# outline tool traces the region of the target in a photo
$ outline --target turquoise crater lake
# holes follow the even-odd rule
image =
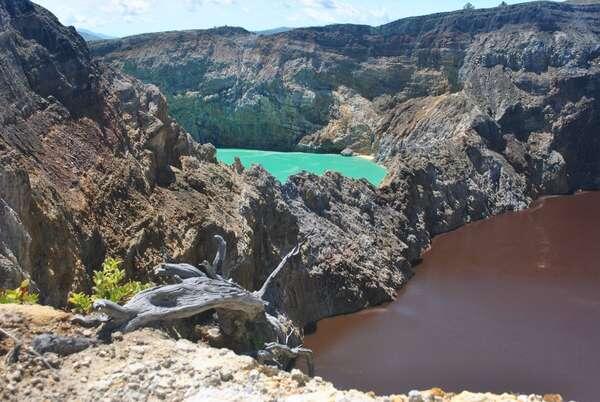
[[[336,154],[322,154],[295,152],[282,152],[255,150],[219,148],[216,153],[219,161],[228,164],[233,163],[236,156],[240,159],[245,168],[255,164],[261,165],[281,182],[285,182],[289,176],[305,171],[320,175],[328,171],[334,171],[348,177],[357,179],[364,178],[375,186],[379,186],[388,172],[385,168],[366,158],[356,157],[346,157]]]

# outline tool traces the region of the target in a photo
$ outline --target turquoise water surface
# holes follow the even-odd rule
[[[320,154],[296,152],[284,152],[238,149],[230,149],[220,148],[217,152],[217,157],[222,163],[232,164],[237,155],[246,168],[254,164],[260,164],[281,182],[285,182],[289,176],[305,171],[321,175],[327,171],[336,171],[345,176],[357,179],[364,178],[376,186],[380,185],[387,172],[385,168],[367,159],[356,157],[346,157],[336,154]]]

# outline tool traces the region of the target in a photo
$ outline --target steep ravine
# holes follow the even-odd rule
[[[582,56],[548,61],[550,88],[534,99],[526,93],[513,98],[513,75],[537,80],[538,73],[519,67],[528,51],[515,49],[516,54],[489,56],[491,67],[476,70],[460,91],[454,86],[403,102],[391,102],[388,129],[380,137],[379,153],[394,171],[381,189],[331,173],[321,177],[299,174],[281,186],[259,166],[242,171],[216,162],[213,145],[200,145],[170,117],[167,102],[157,87],[146,85],[92,57],[83,39],[45,10],[26,0],[0,0],[0,287],[14,287],[23,277],[30,276],[46,304],[64,307],[69,290],[90,288],[90,276],[108,254],[122,258],[131,277],[147,279],[154,264],[167,260],[197,264],[214,255],[213,235],[220,234],[228,241],[226,265],[236,280],[250,290],[257,289],[280,259],[304,235],[310,235],[309,241],[269,299],[273,307],[287,314],[300,327],[328,316],[354,311],[389,300],[410,275],[410,267],[434,235],[490,215],[527,206],[536,196],[599,186],[598,96],[597,9],[536,3],[532,11],[522,6],[507,9],[518,15],[543,18],[544,24],[533,23],[533,36],[549,19],[566,30],[576,15],[580,21],[577,32],[539,34],[550,41],[566,39],[566,46],[552,48]],[[282,52],[302,52],[305,37],[331,51],[322,59],[331,68],[347,66],[342,54],[364,57],[364,43],[354,39],[355,32],[371,32],[371,28],[346,26],[317,29],[324,37],[305,29],[272,36]],[[394,86],[395,79],[374,85],[367,77],[378,76],[367,63],[363,75],[341,76],[375,91]],[[308,101],[306,109],[290,107],[289,124],[299,109],[305,126],[322,120],[314,112],[333,110]],[[378,31],[402,32],[426,17],[391,25]],[[211,31],[211,41],[240,34],[237,29]],[[399,37],[391,35],[381,54],[400,45]],[[281,63],[267,57],[262,61],[268,70]],[[299,66],[299,76],[311,81],[312,73]],[[515,71],[493,63],[514,63]],[[483,106],[497,98],[491,112]],[[455,27],[454,13],[444,17]],[[222,123],[235,126],[242,122],[233,119]],[[298,94],[292,90],[285,95],[297,100]],[[465,66],[457,77],[472,73]],[[183,70],[178,77],[194,77]],[[341,44],[347,46],[341,54],[336,48]],[[490,95],[481,100],[472,94]],[[492,26],[504,26],[501,19]]]
[[[598,188],[599,173],[597,26],[598,7],[539,3],[475,12],[482,24],[459,25],[455,22],[474,17],[461,12],[402,20],[372,32],[390,34],[373,58],[402,48],[397,35],[411,37],[417,23],[432,30],[431,47],[443,36],[472,43],[457,76],[465,89],[430,97],[413,98],[398,104],[380,141],[380,153],[392,171],[381,190],[331,173],[323,177],[299,174],[281,187],[259,167],[240,172],[215,162],[213,147],[197,145],[168,115],[166,102],[156,87],[146,86],[92,59],[83,41],[69,28],[61,27],[52,15],[24,0],[4,0],[1,11],[7,44],[1,48],[7,62],[3,64],[3,93],[0,197],[3,201],[2,232],[2,286],[15,286],[23,272],[32,276],[46,303],[63,306],[70,289],[90,287],[89,276],[107,254],[124,257],[128,272],[140,278],[164,258],[197,264],[213,254],[212,234],[222,234],[229,243],[227,266],[241,284],[255,290],[301,234],[313,237],[271,301],[301,326],[332,315],[353,311],[389,300],[410,274],[410,263],[417,260],[433,235],[450,230],[467,222],[514,209],[524,208],[540,195],[571,192],[581,188]],[[359,55],[373,37],[364,34],[365,27],[336,26],[313,30],[298,30],[269,37],[288,51],[307,37],[333,54]],[[525,78],[551,87],[534,97],[523,91]],[[126,40],[131,52],[142,55],[148,35]],[[209,31],[211,41],[239,33],[238,29]],[[526,43],[534,43],[546,57],[532,57]],[[33,64],[50,66],[46,69],[30,68]],[[157,46],[154,51],[159,57],[165,49]],[[510,45],[500,42],[512,34]]]
[[[406,244],[402,256],[414,262],[432,237],[474,220],[525,207],[542,195],[571,193],[579,189],[597,189],[600,185],[600,5],[576,5],[553,2],[532,2],[507,7],[446,13],[404,19],[379,27],[344,25],[299,29],[263,38],[238,28],[148,34],[93,44],[94,55],[160,86],[172,98],[194,103],[174,111],[192,115],[195,121],[181,120],[196,137],[218,144],[276,149],[298,148],[322,151],[338,151],[348,146],[359,152],[372,153],[391,171],[384,186],[377,194],[375,203],[396,210],[397,215],[383,214],[392,234]],[[322,218],[328,204],[310,209]]]
[[[47,11],[26,0],[1,0],[0,13],[3,38],[0,89],[0,201],[0,288],[15,287],[25,277],[29,277],[44,303],[64,307],[70,290],[90,290],[92,273],[108,255],[122,258],[130,277],[148,279],[154,265],[165,260],[198,264],[214,255],[216,248],[211,236],[221,234],[228,243],[226,266],[236,281],[252,291],[258,288],[283,256],[304,235],[313,234],[299,259],[295,260],[279,291],[271,295],[272,304],[291,316],[301,326],[327,316],[352,311],[389,300],[395,290],[404,283],[409,265],[403,254],[406,248],[400,237],[388,235],[404,217],[385,204],[375,189],[366,182],[349,180],[333,174],[322,177],[299,175],[282,187],[263,169],[256,167],[242,171],[217,163],[212,145],[199,145],[169,116],[165,99],[156,87],[143,84],[91,58],[84,41],[70,28],[64,27]]]

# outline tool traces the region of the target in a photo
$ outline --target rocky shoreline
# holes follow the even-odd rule
[[[563,402],[559,395],[498,395],[463,392],[455,394],[436,389],[424,391],[412,391],[407,395],[379,396],[354,390],[341,391],[319,377],[311,378],[296,369],[290,373],[260,365],[250,357],[237,355],[229,350],[212,348],[202,343],[193,343],[184,339],[175,340],[161,331],[147,329],[115,337],[114,343],[97,346],[77,354],[63,357],[48,353],[44,356],[56,366],[54,374],[34,359],[25,360],[9,368],[0,361],[0,398],[4,401],[93,401],[97,400],[134,401],[177,401],[181,400],[209,402],[268,401],[315,401],[442,402]],[[87,331],[71,327],[68,323],[68,314],[47,307],[31,306],[0,306],[0,321],[15,334],[25,338],[51,330],[56,333],[84,336]]]

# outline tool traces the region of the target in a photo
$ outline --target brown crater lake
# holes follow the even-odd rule
[[[396,301],[386,306],[319,322],[316,333],[307,337],[304,343],[315,351],[316,374],[341,387],[375,391],[379,394],[405,393],[412,389],[442,388],[447,391],[484,391],[526,393],[560,393],[568,401],[597,402],[600,377],[600,193],[582,193],[574,196],[547,198],[538,202],[532,209],[473,223],[435,238],[431,249],[425,253],[413,279],[399,293]]]

